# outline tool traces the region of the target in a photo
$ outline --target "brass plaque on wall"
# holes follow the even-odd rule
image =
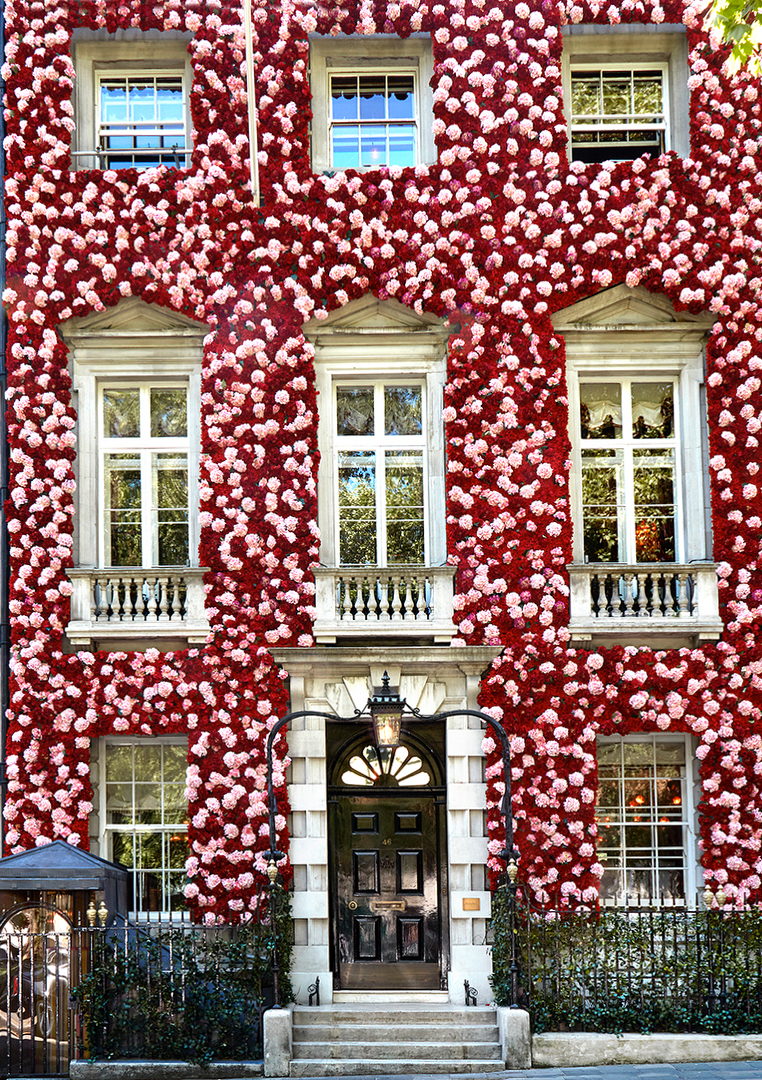
[[[463,911],[480,911],[480,898],[476,897],[472,898],[463,898]]]

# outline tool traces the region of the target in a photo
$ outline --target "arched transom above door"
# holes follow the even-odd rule
[[[350,754],[340,771],[339,781],[343,785],[357,787],[420,787],[432,785],[432,777],[420,755],[403,745],[390,749],[378,748],[370,742]]]

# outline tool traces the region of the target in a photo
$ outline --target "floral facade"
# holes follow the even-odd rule
[[[522,875],[537,899],[596,898],[604,869],[597,847],[598,737],[687,733],[698,761],[701,886],[722,887],[730,901],[762,900],[762,742],[757,730],[762,702],[759,453],[762,316],[762,96],[755,78],[724,71],[725,52],[703,29],[698,7],[676,3],[490,3],[485,0],[253,4],[261,208],[251,199],[244,40],[240,5],[223,0],[104,3],[7,0],[6,20],[9,391],[12,678],[7,754],[6,838],[13,851],[61,838],[87,847],[94,800],[90,755],[95,740],[115,736],[188,736],[188,905],[201,920],[235,920],[253,908],[268,846],[264,754],[267,729],[288,707],[288,688],[270,650],[314,648],[315,571],[322,557],[317,521],[319,408],[313,339],[302,329],[369,295],[441,321],[449,337],[444,395],[447,563],[455,572],[453,653],[489,645],[496,656],[482,677],[479,704],[505,724],[512,738],[513,808]],[[565,337],[555,329],[560,311],[619,286],[664,298],[679,317],[709,316],[706,335],[707,469],[721,629],[711,640],[578,642],[570,635],[571,449]],[[182,648],[75,648],[67,637],[78,505],[78,427],[64,326],[116,308],[131,297],[204,327],[200,406],[199,551],[209,635]],[[688,51],[689,155],[672,151],[615,162],[570,161],[561,67],[568,30],[575,27],[683,26]],[[412,36],[431,40],[434,162],[408,167],[311,171],[309,53],[314,38]],[[193,150],[181,167],[77,168],[72,44],[84,35],[130,41],[153,31],[185,33],[189,40]],[[487,793],[490,870],[499,871],[502,769],[488,737]],[[285,738],[274,774],[283,816],[287,812]]]

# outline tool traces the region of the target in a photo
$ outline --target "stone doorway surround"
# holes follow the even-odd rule
[[[340,648],[332,647],[274,649],[273,656],[290,677],[290,711],[313,709],[346,717],[365,705],[374,685],[380,685],[384,670],[410,706],[428,715],[461,707],[476,709],[481,677],[500,650],[490,647],[368,647]],[[490,1002],[491,958],[485,935],[491,900],[487,885],[486,789],[482,745],[484,730],[477,718],[454,716],[446,721],[447,840],[450,950],[448,978],[448,999],[456,1005],[464,1002],[464,979],[478,991],[479,1004]],[[319,977],[321,1005],[334,1002],[330,951],[326,721],[319,716],[293,721],[288,730],[291,861],[294,871],[293,913],[295,933],[292,978],[297,1003],[307,1004],[311,987]]]

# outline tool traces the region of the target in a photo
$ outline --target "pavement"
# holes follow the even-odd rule
[[[420,1080],[762,1080],[762,1061],[737,1061],[675,1064],[610,1065],[562,1068],[546,1068],[509,1070],[486,1073],[433,1075],[412,1072],[402,1075]],[[401,1075],[390,1076],[376,1073],[372,1076],[342,1076],[340,1080],[402,1080]],[[314,1080],[326,1080],[323,1076]]]

